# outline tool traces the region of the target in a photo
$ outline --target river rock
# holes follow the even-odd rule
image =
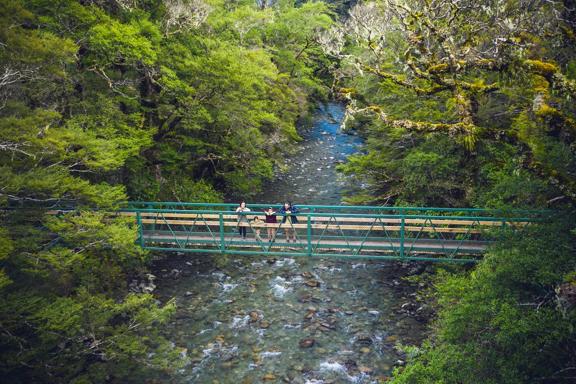
[[[392,369],[391,365],[386,363],[381,363],[383,364],[380,364],[379,368],[384,371],[388,371]]]
[[[361,349],[360,347],[360,352],[366,354],[371,352],[370,348],[366,347],[362,347]]]
[[[348,360],[344,361],[344,365],[348,371],[353,371],[357,369],[357,365],[356,361],[355,361],[351,359],[346,359]]]
[[[311,287],[319,287],[321,283],[316,280],[308,280],[304,283],[308,286]]]
[[[186,297],[192,296],[194,294],[190,291],[186,291],[185,294]]]
[[[364,346],[368,346],[372,344],[374,342],[373,341],[370,335],[365,333],[360,333],[355,336],[355,340],[354,343],[358,345]]]
[[[336,329],[335,325],[327,322],[322,322],[321,321],[320,326],[326,328],[328,330],[332,330]]]
[[[361,373],[369,374],[373,372],[373,369],[369,367],[365,366],[359,366],[358,369]]]
[[[260,317],[258,312],[254,311],[250,311],[252,312],[249,312],[250,322],[253,322],[251,323],[258,321]]]
[[[310,302],[312,298],[312,295],[309,293],[303,293],[299,295],[297,300],[301,303],[303,303]]]
[[[264,320],[260,321],[260,325],[259,323],[260,328],[266,329],[270,327],[270,323],[268,321]]]
[[[386,341],[392,343],[396,342],[398,338],[399,337],[395,335],[391,335],[387,337],[386,336]]]
[[[265,381],[269,381],[276,380],[276,376],[274,374],[270,373],[263,375],[263,380]]]
[[[315,345],[315,339],[311,338],[304,338],[299,341],[299,344],[300,348],[309,348]]]

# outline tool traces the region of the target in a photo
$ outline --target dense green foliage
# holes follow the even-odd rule
[[[442,274],[436,277],[439,316],[435,323],[435,333],[432,339],[419,348],[407,348],[413,360],[405,369],[397,369],[395,383],[525,383],[535,382],[556,383],[572,382],[576,351],[576,337],[574,329],[576,323],[575,296],[565,291],[576,284],[574,277],[574,236],[567,229],[574,227],[572,221],[535,227],[519,235],[511,235],[486,255],[485,259],[473,272],[452,275]]]
[[[331,83],[348,106],[347,128],[357,129],[367,138],[366,150],[339,168],[352,183],[363,186],[363,192],[347,198],[350,202],[453,207],[550,208],[563,213],[554,220],[505,237],[474,270],[440,273],[436,278],[438,316],[434,324],[434,335],[421,347],[408,347],[409,365],[396,369],[395,383],[567,383],[575,378],[576,275],[574,213],[576,194],[576,108],[576,35],[574,1],[434,0],[366,2],[345,10],[355,2],[279,2],[208,0],[13,0],[0,2],[0,203],[3,209],[0,231],[0,375],[14,383],[34,382],[67,383],[142,381],[153,371],[172,372],[188,362],[186,353],[157,332],[175,310],[174,302],[158,303],[151,294],[128,291],[128,281],[136,276],[144,280],[150,256],[135,245],[137,232],[133,221],[107,214],[127,199],[144,200],[219,201],[226,196],[254,194],[272,175],[276,162],[300,140],[295,124],[307,114],[310,98],[325,100]],[[49,208],[63,204],[74,205],[78,210],[67,214],[49,214]]]
[[[135,277],[147,281],[146,268],[150,256],[136,245],[137,232],[133,221],[91,210],[95,208],[110,210],[126,199],[201,201],[221,201],[226,193],[255,194],[264,180],[271,177],[275,162],[300,140],[295,124],[307,114],[309,98],[326,98],[326,58],[313,39],[314,33],[333,24],[331,13],[323,2],[309,2],[296,7],[287,0],[270,7],[259,7],[252,1],[148,0],[13,0],[0,2],[0,198],[3,210],[0,234],[0,376],[12,383],[27,382],[71,383],[143,381],[153,369],[172,373],[188,361],[184,351],[159,335],[159,330],[174,311],[174,303],[159,304],[149,293],[128,292],[128,282]],[[63,215],[46,214],[51,206],[75,206],[77,211]]]
[[[339,60],[340,93],[348,100],[350,115],[346,126],[360,130],[367,139],[366,151],[353,157],[339,169],[354,183],[364,185],[364,192],[347,197],[350,202],[427,206],[500,208],[544,208],[556,210],[554,220],[503,238],[474,270],[438,274],[435,279],[437,316],[432,337],[421,347],[405,347],[409,358],[408,366],[396,369],[393,383],[572,383],[576,375],[575,219],[576,183],[576,111],[574,101],[576,94],[576,26],[573,1],[431,1],[384,1],[361,4],[351,10],[348,19],[323,37],[326,51]]]

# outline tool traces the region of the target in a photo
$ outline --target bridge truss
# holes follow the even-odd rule
[[[248,223],[238,223],[238,214],[234,212],[235,204],[174,203],[156,202],[132,202],[119,213],[134,217],[138,226],[140,245],[146,249],[157,251],[251,255],[257,254],[275,256],[331,257],[357,259],[438,261],[457,263],[475,263],[504,230],[521,230],[531,223],[541,220],[542,211],[500,211],[470,208],[466,209],[443,208],[299,205],[298,223],[281,223],[282,216],[278,215],[278,224],[255,223],[252,219],[256,216],[264,220],[264,211],[270,204],[249,204]],[[297,242],[287,242],[283,236],[287,229],[296,230]],[[238,225],[246,226],[248,238],[243,240],[238,232]],[[271,242],[267,237],[267,230],[270,226],[277,233]],[[281,206],[272,204],[278,211]]]

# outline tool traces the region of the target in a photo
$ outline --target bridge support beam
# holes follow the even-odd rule
[[[400,257],[402,257],[402,259],[405,255],[405,229],[405,219],[404,215],[401,216],[400,235]]]
[[[145,240],[143,230],[143,226],[141,214],[140,212],[137,212],[136,216],[136,220],[138,228],[138,234],[139,240],[138,238],[139,243],[142,248],[145,248]]]
[[[312,256],[312,234],[311,217],[309,214],[307,217],[307,252],[308,256]]]
[[[223,253],[225,252],[225,230],[223,213],[221,211],[219,214],[219,224],[220,244],[220,252]]]

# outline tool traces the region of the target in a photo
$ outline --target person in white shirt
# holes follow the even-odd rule
[[[249,225],[248,217],[246,212],[250,212],[250,209],[246,207],[246,205],[245,201],[241,201],[240,205],[237,207],[236,212],[238,215],[238,224],[239,234],[243,237],[241,238],[246,239],[247,229]]]

